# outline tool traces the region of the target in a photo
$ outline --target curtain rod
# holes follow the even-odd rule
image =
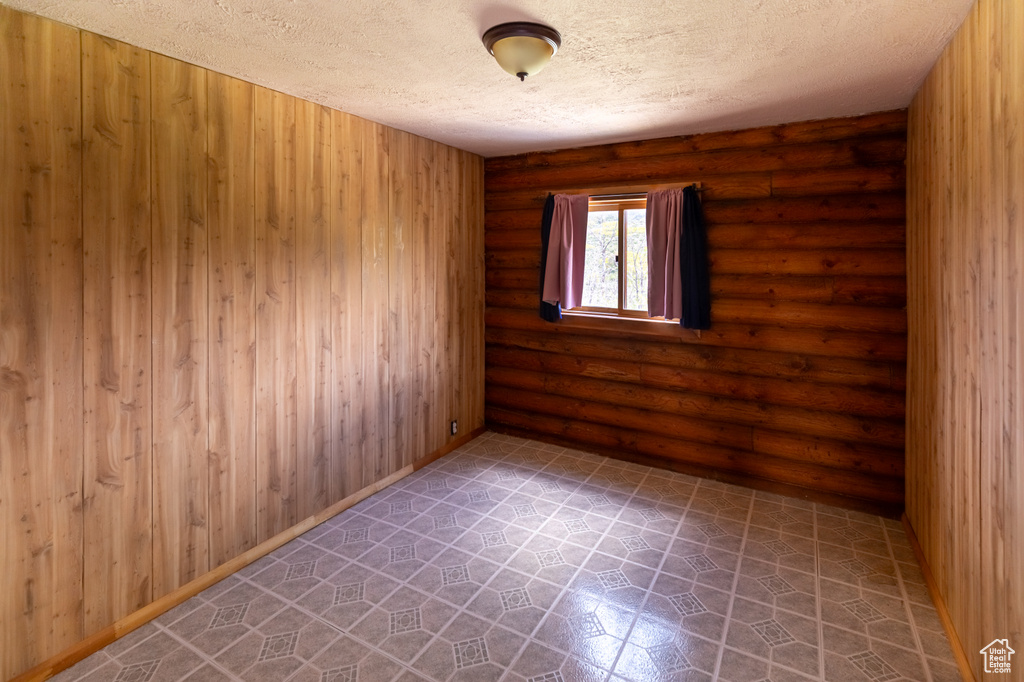
[[[618,200],[639,199],[645,197],[647,193],[641,192],[636,192],[634,193],[599,194],[601,195],[592,194],[588,195],[591,200]]]
[[[564,190],[549,190],[553,194],[586,194],[595,199],[628,195],[642,196],[651,191],[670,189],[681,189],[692,186],[697,192],[703,192],[706,188],[699,182],[687,182],[685,183],[664,183],[621,185],[609,185],[601,187],[568,189]]]

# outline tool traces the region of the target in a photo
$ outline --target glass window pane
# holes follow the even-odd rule
[[[648,311],[648,261],[646,231],[646,209],[630,209],[625,211],[626,235],[625,278],[626,295],[624,307],[629,310]]]
[[[618,211],[591,211],[588,220],[582,305],[590,307],[605,307],[614,309],[618,307],[618,279],[616,258],[618,251]]]

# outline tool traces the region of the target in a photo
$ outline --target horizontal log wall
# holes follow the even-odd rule
[[[893,111],[874,115],[488,159],[485,166],[486,321],[486,415],[489,426],[595,447],[614,455],[796,493],[817,492],[840,502],[896,513],[903,504],[906,350],[905,193],[906,111]],[[550,325],[537,317],[541,211],[549,190],[700,181],[708,232],[712,293],[712,329],[700,335],[658,321],[570,318]]]
[[[450,419],[466,434],[483,425],[483,159],[472,154],[0,5],[0,679],[9,679],[240,555],[451,443]]]

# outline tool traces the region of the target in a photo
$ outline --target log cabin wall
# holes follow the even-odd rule
[[[449,444],[449,419],[458,419],[463,434],[483,425],[483,160],[478,156],[96,35],[0,6],[0,520],[0,679],[8,679],[299,522]]]
[[[1024,480],[1024,234],[1020,225],[1024,214],[1024,5],[1016,0],[985,0],[977,2],[925,81],[910,106],[908,130],[908,297],[909,341],[907,439],[907,514],[955,631],[954,648],[962,649],[976,679],[984,679],[981,648],[1002,637],[1019,653],[1010,658],[1016,679],[1024,679]]]
[[[486,417],[489,427],[598,448],[612,455],[797,494],[822,493],[836,501],[899,513],[904,499],[904,416],[906,344],[905,191],[906,111],[488,159],[485,164],[486,324]],[[569,318],[546,324],[536,315],[542,205],[548,191],[692,181],[703,183],[713,297],[711,329],[700,335],[663,322]]]

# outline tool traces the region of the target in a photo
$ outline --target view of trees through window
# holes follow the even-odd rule
[[[646,234],[646,211],[641,200],[607,205],[596,205],[590,211],[588,220],[582,305],[586,308],[600,308],[646,312],[648,296],[648,268]],[[620,225],[624,228],[620,234]]]
[[[625,308],[631,310],[648,311],[648,261],[646,227],[646,209],[631,209],[625,211],[626,233],[625,240],[626,246],[625,269]]]
[[[619,248],[618,211],[590,211],[587,230],[586,254],[582,303],[586,307],[618,308],[618,254]]]

